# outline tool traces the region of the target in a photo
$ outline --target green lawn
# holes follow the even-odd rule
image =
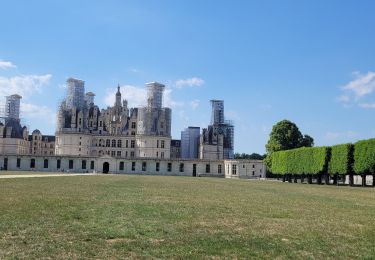
[[[111,258],[205,258],[309,258],[313,259],[338,258],[375,258],[375,190],[371,188],[358,188],[281,183],[272,181],[246,181],[209,178],[109,175],[105,176],[86,176],[9,179],[0,179],[0,259],[13,258],[63,258],[67,259],[86,258],[106,259]]]

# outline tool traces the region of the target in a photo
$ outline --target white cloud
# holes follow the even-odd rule
[[[128,102],[128,107],[141,107],[146,105],[147,103],[147,92],[145,88],[142,88],[134,86],[129,85],[125,85],[120,87],[120,90],[122,95],[122,99],[126,99]],[[115,102],[115,93],[117,92],[117,88],[115,89],[110,89],[107,93],[104,100],[106,105],[109,106],[113,106]]]
[[[194,110],[199,106],[200,102],[200,100],[196,99],[189,102],[189,103],[192,109]]]
[[[361,74],[357,72],[355,74],[354,72],[355,79],[344,86],[341,88],[344,90],[348,90],[348,92],[354,94],[355,98],[358,99],[364,96],[371,94],[375,89],[375,72],[369,72],[366,74]]]
[[[122,95],[122,99],[126,99],[128,102],[128,107],[131,108],[138,107],[142,107],[147,105],[147,92],[146,88],[129,85],[120,86],[120,90]],[[173,108],[180,108],[185,107],[188,103],[181,101],[177,101],[172,98],[172,89],[166,88],[164,92],[163,101],[163,106]],[[108,90],[106,95],[104,99],[105,105],[109,106],[113,106],[115,102],[115,93],[117,92],[117,88]],[[194,110],[199,104],[199,100],[193,100],[189,104]]]
[[[361,108],[374,109],[375,107],[375,103],[360,103],[359,105]]]
[[[359,72],[353,72],[352,75],[356,78],[340,88],[344,93],[335,99],[346,107],[351,107],[354,105],[358,106],[362,108],[375,108],[372,102],[363,102],[374,97],[371,95],[375,90],[375,72],[369,72],[366,74],[362,74]]]
[[[29,103],[26,103],[22,102],[20,109],[21,117],[22,119],[22,117],[30,119],[30,118],[35,119],[43,119],[50,123],[55,123],[56,121],[56,112],[53,111],[49,108],[45,106],[41,106]]]
[[[29,97],[37,93],[41,93],[43,87],[49,84],[50,80],[52,76],[51,74],[47,74],[43,75],[25,75],[10,77],[4,77],[0,76],[0,96],[6,96],[14,94],[18,94],[27,99]]]
[[[350,96],[348,95],[344,95],[346,94],[342,95],[338,97],[337,96],[337,101],[342,103],[346,103],[350,102]]]
[[[12,68],[16,68],[18,67],[11,62],[9,61],[0,60],[0,69],[7,69]]]
[[[325,134],[325,138],[332,141],[337,139],[340,138],[353,138],[358,136],[359,134],[357,132],[353,131],[348,131],[344,132],[328,132]]]
[[[205,82],[203,79],[196,77],[191,77],[193,78],[184,79],[180,79],[175,82],[175,84],[176,88],[193,87],[198,87],[202,86]]]

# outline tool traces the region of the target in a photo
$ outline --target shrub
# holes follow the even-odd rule
[[[276,174],[316,174],[321,173],[327,170],[330,153],[330,147],[303,147],[301,148],[276,152],[272,153],[271,160],[272,158],[272,166],[271,171]]]
[[[329,164],[328,169],[328,173],[331,175],[339,174],[340,175],[344,175],[348,174],[352,172],[353,162],[353,148],[354,148],[352,144],[342,144],[340,145],[332,146],[331,149],[331,155]]]
[[[353,167],[356,174],[360,174],[369,173],[375,174],[375,139],[370,139],[366,140],[358,141],[354,146],[354,167]]]

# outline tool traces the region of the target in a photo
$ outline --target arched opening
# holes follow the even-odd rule
[[[103,171],[102,172],[104,173],[108,173],[109,171],[109,163],[108,162],[104,162],[103,165]]]

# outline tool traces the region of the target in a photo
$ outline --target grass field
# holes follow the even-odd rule
[[[107,176],[86,176],[13,179],[0,179],[0,258],[62,258],[69,259],[95,258],[99,259],[116,258],[203,258],[313,258],[317,259],[334,258],[375,258],[375,190],[371,188],[358,188],[293,184],[268,181],[247,181],[207,178],[111,175]]]

